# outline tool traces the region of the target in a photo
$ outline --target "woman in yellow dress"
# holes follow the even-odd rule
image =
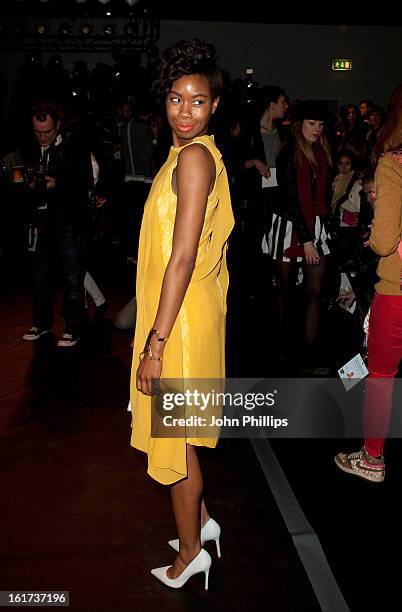
[[[178,553],[173,565],[155,569],[151,572],[168,586],[179,588],[195,573],[204,572],[206,589],[211,558],[201,545],[207,540],[215,539],[219,555],[220,526],[208,516],[203,497],[203,481],[195,446],[216,446],[217,436],[211,438],[197,437],[197,430],[176,438],[155,437],[155,423],[151,421],[152,379],[223,379],[225,375],[225,320],[228,277],[226,262],[227,240],[234,223],[225,168],[213,137],[208,135],[208,124],[218,105],[222,82],[214,47],[210,44],[196,39],[181,41],[163,53],[160,60],[156,86],[166,97],[167,117],[172,131],[173,143],[167,160],[154,180],[144,211],[140,237],[137,276],[137,318],[134,343],[131,388],[132,422],[132,445],[148,454],[148,474],[160,483],[169,485],[179,539],[169,543]]]

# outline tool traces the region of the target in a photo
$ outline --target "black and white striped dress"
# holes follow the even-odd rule
[[[304,257],[286,257],[283,253],[291,246],[293,227],[292,221],[272,212],[272,223],[266,238],[265,235],[262,246],[264,252],[270,254],[273,259],[285,262],[302,262]],[[323,218],[317,215],[315,218],[314,231],[314,245],[320,255],[328,255],[330,252],[328,241],[330,237],[327,232]]]

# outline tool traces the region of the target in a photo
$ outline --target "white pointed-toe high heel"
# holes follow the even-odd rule
[[[210,517],[201,530],[200,535],[201,546],[203,546],[206,541],[214,540],[216,545],[217,553],[218,558],[221,558],[220,541],[221,529],[218,523]],[[177,553],[179,550],[179,539],[169,540],[169,544]]]
[[[151,572],[154,576],[167,586],[178,589],[184,585],[190,577],[198,573],[205,572],[205,590],[208,590],[208,583],[209,571],[211,564],[211,558],[208,552],[202,548],[198,554],[176,579],[170,579],[166,574],[167,570],[171,567],[171,565],[163,567],[152,569]]]

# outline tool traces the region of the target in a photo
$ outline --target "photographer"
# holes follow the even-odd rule
[[[54,321],[53,310],[53,268],[57,255],[61,258],[64,290],[63,305],[63,313],[65,320],[65,331],[57,345],[63,347],[72,347],[78,342],[85,319],[84,312],[84,278],[86,270],[86,249],[88,229],[88,197],[91,181],[90,151],[75,134],[59,132],[60,123],[56,107],[48,102],[42,102],[35,105],[32,111],[32,122],[34,141],[32,149],[24,158],[28,160],[29,187],[33,200],[37,219],[38,233],[35,254],[33,300],[33,327],[22,338],[33,341],[51,330]]]

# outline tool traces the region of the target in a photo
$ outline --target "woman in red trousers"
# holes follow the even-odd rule
[[[369,361],[369,378],[367,382],[364,407],[365,427],[365,441],[361,450],[350,454],[340,453],[334,458],[338,467],[348,473],[354,474],[372,482],[383,482],[385,474],[385,466],[383,454],[384,440],[387,434],[391,414],[392,400],[393,380],[397,373],[402,356],[402,176],[402,83],[394,90],[386,124],[373,155],[374,164],[379,159],[374,182],[375,202],[374,220],[369,241],[370,247],[381,257],[377,270],[380,279],[376,286],[376,291],[371,310],[368,341]]]

